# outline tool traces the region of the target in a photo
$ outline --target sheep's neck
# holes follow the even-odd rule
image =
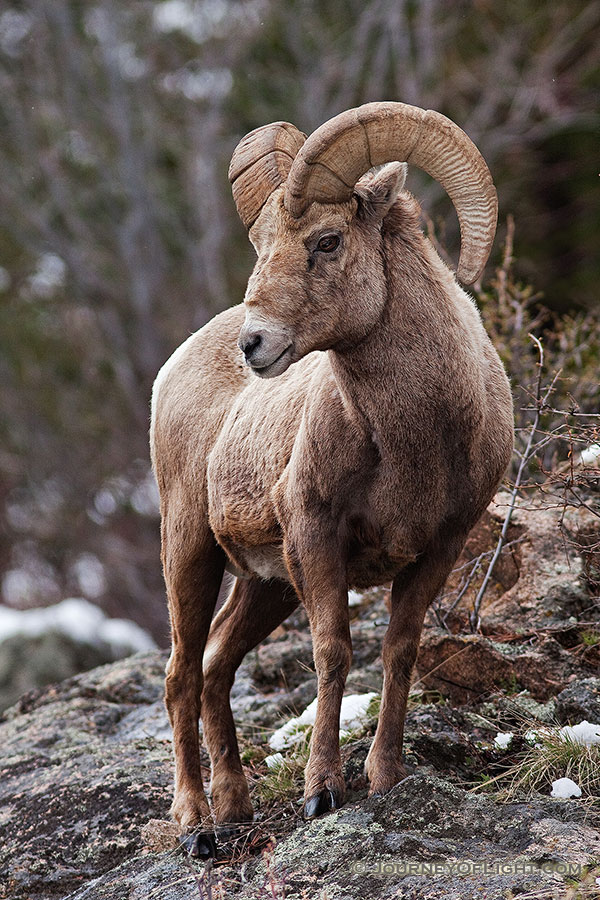
[[[341,394],[348,412],[378,446],[383,455],[400,453],[405,441],[406,426],[412,421],[423,423],[424,419],[439,413],[440,385],[445,382],[444,371],[453,355],[452,350],[460,339],[455,329],[456,316],[451,304],[441,291],[434,296],[429,285],[424,284],[422,290],[405,301],[399,291],[391,290],[385,310],[379,322],[359,345],[346,351],[330,351],[330,361]],[[423,435],[428,429],[421,424],[418,434]]]
[[[465,307],[459,291],[441,262],[432,257],[415,259],[409,248],[403,248],[402,255],[394,258],[386,273],[388,293],[385,308],[378,322],[360,344],[345,351],[330,351],[331,366],[348,412],[377,445],[382,455],[394,461],[398,455],[406,454],[406,435],[412,431],[410,423],[418,423],[413,437],[425,444],[428,440],[437,443],[450,415],[456,428],[466,427],[472,414],[472,397],[462,391],[461,385],[474,385],[479,378],[471,370],[472,362],[467,346],[480,327],[476,312]]]

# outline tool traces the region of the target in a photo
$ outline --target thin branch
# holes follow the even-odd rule
[[[530,332],[529,336],[537,346],[539,356],[538,363],[538,374],[536,390],[537,407],[535,417],[530,429],[528,441],[515,479],[514,486],[500,536],[494,553],[475,600],[473,609],[469,617],[472,633],[478,632],[481,623],[480,616],[480,610],[482,601],[492,576],[494,569],[505,543],[519,491],[527,465],[532,455],[532,449],[543,407],[542,392],[542,381],[544,361],[544,353],[541,341]],[[547,398],[548,392],[543,395]]]

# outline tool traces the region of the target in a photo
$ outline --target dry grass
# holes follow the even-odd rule
[[[549,793],[553,781],[562,778],[569,778],[581,788],[583,799],[600,799],[600,745],[587,745],[563,736],[557,731],[549,729],[537,730],[536,744],[522,753],[519,759],[505,774],[506,786],[504,790],[508,800],[523,795],[531,796],[535,793]]]
[[[596,804],[600,798],[600,744],[587,745],[561,732],[560,728],[529,722],[521,727],[521,744],[525,739],[532,745],[513,754],[507,751],[507,767],[492,778],[484,776],[481,784],[475,786],[472,790],[497,788],[497,798],[504,801],[512,801],[516,799],[530,799],[539,794],[550,796],[552,783],[561,778],[569,778],[581,788],[582,796],[578,803],[588,801]]]

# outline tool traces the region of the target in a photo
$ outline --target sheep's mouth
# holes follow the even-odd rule
[[[257,366],[251,364],[252,371],[258,376],[264,378],[277,376],[281,374],[288,368],[292,361],[292,350],[293,346],[291,343],[269,363],[266,365]]]

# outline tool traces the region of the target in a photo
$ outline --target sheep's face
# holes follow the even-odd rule
[[[260,377],[273,377],[281,374],[294,362],[313,350],[348,349],[364,338],[380,317],[386,297],[381,225],[404,183],[406,166],[392,163],[370,179],[359,182],[354,198],[347,203],[332,205],[311,204],[299,220],[292,218],[284,208],[282,187],[272,194],[250,232],[250,238],[259,256],[245,294],[246,317],[238,341],[249,365]]]

